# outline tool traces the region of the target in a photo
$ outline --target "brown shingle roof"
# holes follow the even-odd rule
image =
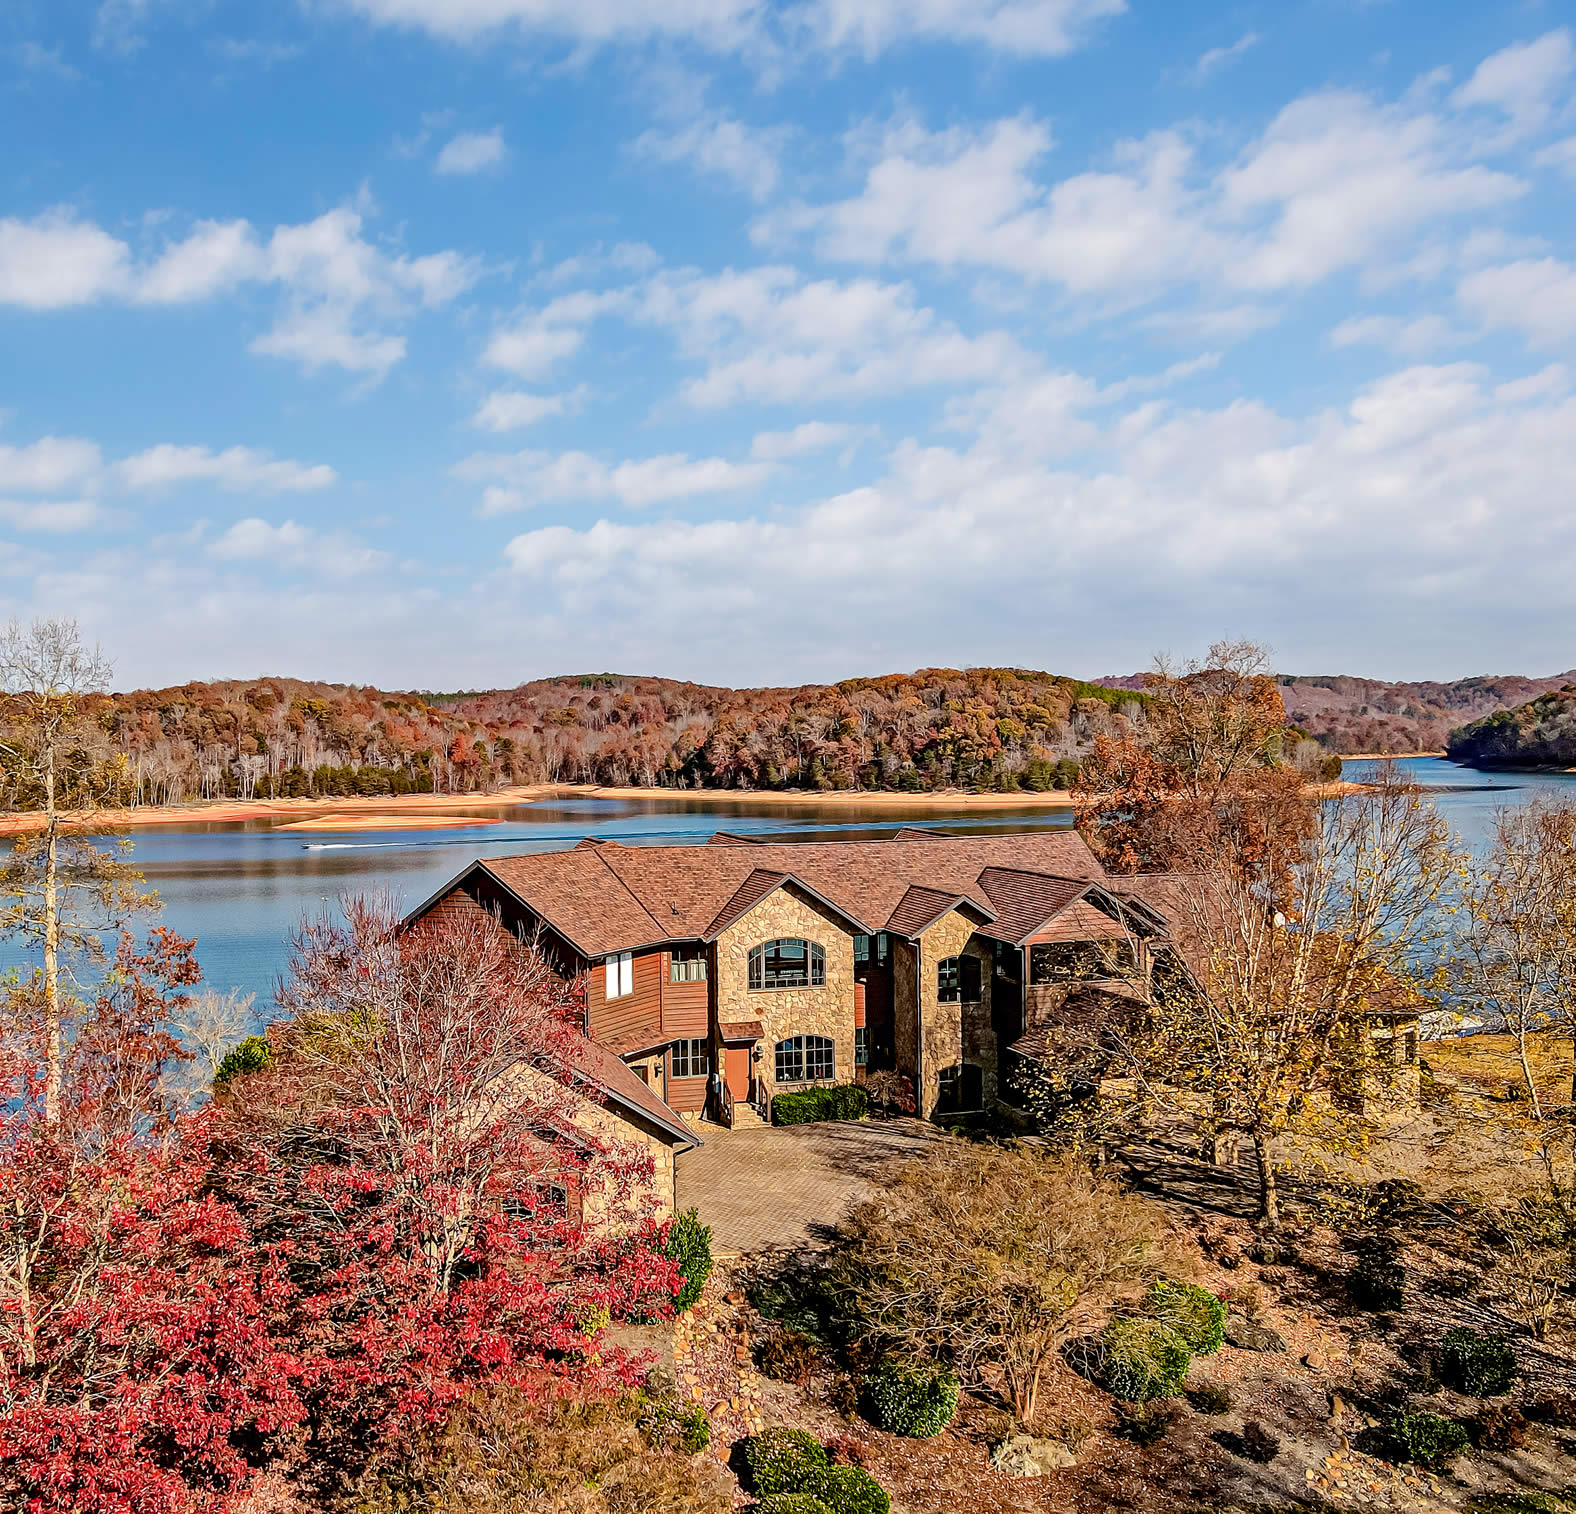
[[[981,934],[1015,945],[1027,940],[1082,894],[1090,884],[1087,879],[1059,877],[1007,867],[989,867],[980,874],[979,885],[993,906],[997,919],[981,929]]]
[[[966,903],[982,914],[989,915],[995,912],[987,905],[983,905],[963,894],[946,892],[918,885],[909,888],[887,921],[885,928],[890,932],[909,937],[918,936],[943,915],[961,903]]]
[[[711,846],[724,845],[759,845],[764,844],[761,838],[739,833],[723,831],[717,831],[709,838],[706,844]]]
[[[576,1071],[605,1096],[610,1105],[637,1113],[660,1128],[670,1140],[691,1145],[702,1144],[699,1139],[673,1110],[624,1063],[610,1051],[587,1038],[582,1037],[577,1041],[574,1053]]]
[[[888,842],[771,842],[748,846],[611,847],[493,859],[479,864],[590,958],[669,940],[704,940],[751,874],[758,871],[788,875],[870,930],[900,929],[891,922],[912,887],[971,899],[992,912],[995,907],[979,881],[986,868],[1015,868],[1065,879],[1104,882],[1104,871],[1077,833],[1067,830],[1009,835],[912,839],[897,847]]]

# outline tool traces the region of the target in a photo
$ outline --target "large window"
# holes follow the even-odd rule
[[[703,982],[707,980],[707,961],[703,947],[674,948],[670,955],[670,983]]]
[[[765,990],[825,986],[825,953],[820,945],[796,938],[783,938],[762,943],[750,951],[748,961],[748,987],[753,990]]]
[[[627,996],[633,992],[633,964],[632,953],[626,952],[607,956],[605,963],[605,998],[611,1000]]]
[[[938,983],[938,1001],[945,1003],[981,1003],[981,982],[980,959],[969,954],[940,960],[937,967]]]
[[[964,1063],[941,1070],[938,1075],[938,1100],[936,1108],[938,1113],[955,1113],[979,1111],[983,1108],[983,1083],[982,1070],[978,1065]]]
[[[710,1070],[709,1044],[705,1038],[681,1039],[673,1043],[671,1073],[674,1079],[708,1077]]]
[[[809,1035],[794,1037],[777,1043],[775,1050],[775,1082],[790,1083],[832,1079],[835,1075],[834,1043],[830,1038]]]
[[[857,934],[852,938],[855,969],[863,967],[886,968],[891,965],[890,938],[886,931],[873,935]]]

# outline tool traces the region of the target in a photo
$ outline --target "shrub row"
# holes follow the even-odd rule
[[[798,1092],[778,1095],[772,1102],[772,1120],[774,1125],[785,1126],[826,1121],[849,1121],[862,1120],[868,1116],[870,1101],[865,1089],[857,1085],[827,1085],[814,1087]]]
[[[806,1431],[773,1427],[750,1439],[745,1446],[745,1458],[760,1514],[890,1514],[890,1497],[871,1475],[859,1466],[832,1466],[824,1446]]]

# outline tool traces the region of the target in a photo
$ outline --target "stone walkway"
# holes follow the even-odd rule
[[[901,1162],[922,1155],[931,1144],[949,1137],[928,1123],[908,1118],[865,1122],[829,1122],[801,1126],[732,1131],[708,1124],[698,1127],[704,1145],[677,1158],[677,1194],[679,1209],[698,1208],[702,1221],[712,1227],[714,1255],[730,1256],[765,1250],[785,1250],[820,1245],[851,1204],[871,1192],[875,1184]]]

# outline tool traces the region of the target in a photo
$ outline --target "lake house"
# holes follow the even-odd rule
[[[1147,955],[1168,950],[1164,877],[1110,877],[1073,830],[959,838],[907,827],[888,840],[766,843],[722,832],[700,845],[637,848],[587,839],[573,850],[477,861],[412,913],[410,920],[482,908],[520,940],[534,940],[566,976],[586,976],[585,1035],[627,1070],[650,1100],[619,1100],[670,1164],[676,1133],[704,1118],[732,1127],[768,1120],[773,1097],[821,1082],[848,1083],[887,1068],[911,1079],[922,1118],[986,1111],[1006,1089],[1005,1068],[1014,1055],[1036,1055],[1038,1031],[1106,952],[1136,948]]]

